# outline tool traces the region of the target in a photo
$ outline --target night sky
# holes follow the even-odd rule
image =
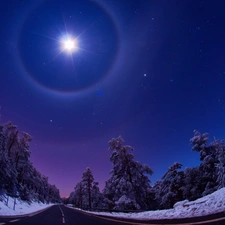
[[[127,144],[134,147],[135,159],[150,166],[155,173],[151,178],[152,184],[162,176],[170,165],[177,161],[183,164],[183,168],[196,166],[200,163],[198,154],[191,151],[189,140],[193,135],[193,129],[210,134],[220,139],[225,139],[225,1],[173,0],[169,1],[165,0],[154,1],[148,0],[47,0],[2,0],[0,10],[1,39],[0,44],[0,104],[1,124],[11,120],[19,129],[32,135],[31,152],[31,161],[40,172],[49,177],[49,182],[59,187],[61,196],[68,196],[88,166],[92,169],[95,180],[99,182],[102,189],[112,167],[109,158],[108,141],[112,138],[121,135]],[[62,43],[67,37],[78,43],[75,51],[66,51]]]

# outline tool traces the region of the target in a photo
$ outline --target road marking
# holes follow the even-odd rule
[[[64,213],[63,212],[60,206],[59,205],[60,212],[61,210],[62,218],[62,222],[65,223]]]
[[[9,221],[11,223],[19,221],[21,219],[17,219]]]
[[[139,222],[125,221],[119,220],[121,219],[125,219],[127,218],[122,218],[116,217],[117,219],[103,217],[103,216],[90,213],[91,212],[86,212],[72,208],[68,207],[69,208],[81,213],[86,214],[90,216],[91,216],[107,220],[111,221],[116,222],[127,224],[138,225],[161,225],[166,224],[170,225],[167,223],[162,223],[164,224],[156,223],[158,224],[153,223],[150,221],[146,223],[141,223],[141,221]],[[175,223],[175,225],[192,225],[205,224],[213,222],[222,221],[220,220],[225,220],[225,217],[221,217],[221,218],[214,219],[201,221],[197,222],[189,222]],[[189,218],[178,218],[181,219],[191,219],[191,217]],[[171,220],[173,218],[168,218],[169,221],[169,219]],[[158,220],[159,222],[161,221],[159,220]],[[130,217],[129,219],[131,219]]]
[[[59,207],[59,208],[62,214],[63,214],[63,212],[60,206]]]

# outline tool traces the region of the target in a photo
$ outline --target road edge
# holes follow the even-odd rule
[[[46,210],[53,206],[54,206],[56,205],[52,205],[45,208],[34,212],[18,215],[0,215],[1,220],[2,219],[13,218],[20,218],[29,216],[30,217],[45,211]]]
[[[66,207],[72,209],[76,211],[90,216],[99,217],[99,218],[111,220],[128,224],[142,225],[149,224],[151,223],[152,225],[161,224],[182,225],[203,224],[206,222],[217,222],[225,219],[225,212],[220,212],[213,214],[206,215],[197,217],[183,218],[159,219],[148,219],[142,220],[127,218],[123,218],[107,215],[102,215],[94,214],[94,213],[82,210],[81,210],[63,205]],[[216,217],[219,216],[219,218]]]

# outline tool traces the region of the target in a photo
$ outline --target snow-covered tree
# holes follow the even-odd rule
[[[192,150],[195,151],[199,152],[200,154],[200,160],[202,160],[208,155],[208,151],[207,144],[209,140],[209,135],[208,133],[204,133],[202,134],[199,132],[195,130],[193,131],[194,133],[194,137],[190,139],[190,142],[192,146]]]
[[[2,155],[1,161],[2,165],[1,165],[3,173],[4,173],[2,178],[3,180],[2,182],[3,190],[5,192],[9,195],[14,196],[17,188],[17,176],[18,172],[15,165],[14,160],[11,153],[12,151],[15,147],[17,143],[17,137],[18,131],[17,127],[12,124],[13,123],[9,122],[8,123],[1,125],[1,132],[0,136],[1,136],[0,140],[1,144],[1,157]],[[4,169],[3,167],[4,164]]]
[[[141,164],[141,163],[134,160],[134,155],[129,152],[134,150],[132,147],[127,145],[123,145],[124,141],[120,135],[118,138],[114,138],[109,141],[109,148],[112,152],[110,159],[113,165],[113,169],[110,171],[111,176],[107,182],[103,192],[108,203],[109,207],[113,207],[117,209],[143,209],[147,208],[147,192],[150,187],[150,181],[148,175],[152,175],[153,171],[146,165]]]
[[[171,166],[169,167],[167,172],[166,172],[162,178],[162,182],[160,184],[160,188],[156,194],[157,202],[160,202],[160,208],[172,208],[174,204],[175,203],[183,199],[182,193],[182,189],[181,188],[183,184],[183,173],[182,171],[178,171],[182,166],[183,165],[177,162],[176,162]]]
[[[91,194],[94,178],[92,172],[90,168],[87,168],[85,172],[83,173],[82,178],[82,182],[84,193],[88,193],[85,195],[84,196],[84,201],[85,207],[91,208],[92,203],[91,205],[92,200],[91,197],[92,197]]]
[[[103,195],[100,191],[99,186],[98,187],[99,183],[97,182],[93,182],[93,186],[91,192],[92,208],[105,208],[105,204],[104,200]]]
[[[30,160],[30,155],[29,144],[31,140],[31,136],[24,132],[19,131],[17,127],[10,122],[6,123],[7,124],[0,125],[0,189],[1,193],[5,193],[9,195],[9,196],[18,197],[29,202],[34,200],[39,201],[45,202],[60,201],[59,191],[54,185],[50,185],[47,178],[39,173],[33,166]]]
[[[83,174],[82,176],[82,180],[78,183],[76,185],[74,189],[74,192],[72,192],[69,198],[69,202],[73,204],[77,207],[82,208],[90,208],[88,209],[95,208],[100,208],[104,206],[103,201],[103,197],[99,189],[98,184],[99,183],[94,181],[94,177],[90,168],[87,168]]]
[[[162,180],[158,180],[154,185],[154,186],[149,189],[148,196],[148,206],[149,208],[147,209],[153,210],[160,209],[161,207],[161,203],[162,199],[161,194],[162,184]]]
[[[75,197],[75,191],[74,191],[70,193],[69,197],[64,200],[65,203],[66,201],[66,204],[71,204],[75,205],[74,199]]]
[[[214,149],[210,151],[214,153],[213,155],[214,161],[213,160],[214,166],[213,165],[214,170],[214,181],[216,184],[216,189],[219,189],[225,187],[225,144],[224,140],[220,141],[215,138],[214,137],[214,141],[210,144],[209,148]],[[215,184],[214,185],[215,187]]]
[[[204,196],[211,193],[216,190],[216,168],[217,158],[216,143],[208,145],[207,144],[209,140],[209,134],[207,133],[202,134],[194,129],[194,137],[190,139],[190,141],[192,145],[192,150],[196,151],[200,153],[200,157],[201,163],[199,167],[198,168],[200,172],[201,176],[199,178],[201,181],[201,185],[202,189],[201,191],[203,196]]]
[[[83,208],[83,202],[84,190],[82,182],[78,182],[80,183],[77,183],[74,189],[73,201],[74,205],[80,208]]]
[[[184,170],[184,174],[183,185],[181,188],[182,189],[183,199],[187,199],[190,201],[196,200],[198,198],[202,197],[202,193],[204,190],[204,186],[201,181],[201,171],[199,170],[199,166],[197,167],[191,168],[187,168]]]
[[[16,177],[14,173],[16,171],[12,171],[12,169],[10,165],[10,161],[8,155],[8,153],[5,147],[5,144],[6,138],[4,130],[4,126],[1,125],[0,128],[0,191],[7,191],[8,186],[9,186],[11,182],[15,183],[15,177]]]

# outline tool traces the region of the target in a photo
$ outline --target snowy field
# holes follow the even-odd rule
[[[219,212],[225,211],[225,188],[223,188],[209,195],[196,200],[190,202],[186,200],[175,204],[173,209],[163,210],[150,211],[138,213],[117,213],[95,212],[90,212],[98,215],[105,215],[123,218],[127,218],[144,220],[153,219],[160,219],[179,218],[183,218],[200,216],[212,214]],[[13,210],[14,200],[15,199],[9,198],[8,206],[6,206],[6,199],[1,199],[0,204],[0,216],[15,215],[21,215],[35,212],[46,208],[51,206],[51,204],[36,203],[28,204],[24,202],[17,200],[16,205],[15,211]]]
[[[15,211],[13,209],[14,203],[14,199],[10,198],[9,197],[8,206],[6,206],[6,199],[4,198],[0,198],[0,216],[20,215],[36,212],[40,210],[44,209],[51,206],[52,204],[35,203],[31,203],[30,205],[27,203],[22,201],[16,200]]]
[[[112,212],[114,213],[98,212],[90,212],[94,214],[101,215],[112,216],[120,218],[126,218],[143,220],[154,219],[167,219],[195,217],[207,215],[225,211],[225,188],[223,188],[211,194],[196,200],[190,202],[187,200],[182,201],[175,204],[173,209],[163,210],[150,211],[138,213],[120,213]]]

